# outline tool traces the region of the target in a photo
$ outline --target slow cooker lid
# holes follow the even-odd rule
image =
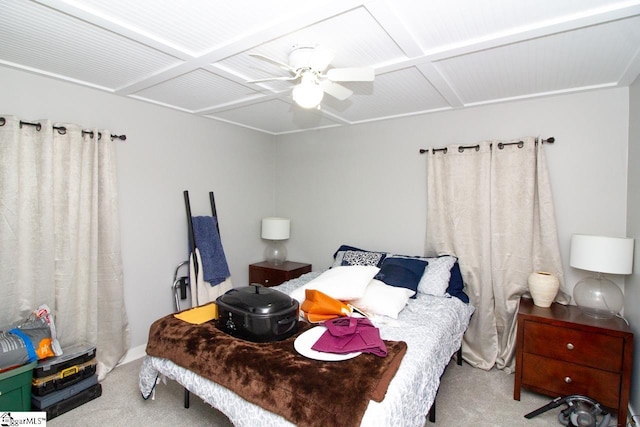
[[[293,305],[293,299],[286,294],[282,292],[261,286],[251,285],[250,286],[235,288],[230,290],[223,295],[218,300],[229,306],[232,306],[244,311],[248,312],[266,314],[277,312],[289,308]]]

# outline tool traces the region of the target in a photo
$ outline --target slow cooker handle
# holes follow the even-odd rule
[[[297,319],[294,317],[291,317],[287,318],[281,319],[276,322],[277,328],[277,333],[278,335],[285,334],[293,329],[297,323]]]

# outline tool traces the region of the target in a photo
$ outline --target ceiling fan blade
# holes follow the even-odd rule
[[[291,67],[291,66],[287,64],[266,56],[259,54],[251,53],[248,55],[264,61],[268,62],[281,68],[288,71],[293,72],[297,71]]]
[[[316,46],[309,60],[309,65],[311,68],[320,72],[324,71],[329,65],[335,56],[335,52],[327,48],[320,46]]]
[[[329,80],[334,81],[373,81],[375,76],[375,71],[371,68],[335,68],[327,71],[326,75]]]
[[[287,76],[280,77],[276,77],[260,79],[246,81],[246,83],[260,83],[272,81],[293,81],[299,78],[299,76],[295,75],[297,76],[285,77]]]
[[[341,101],[346,99],[354,93],[351,90],[339,84],[333,82],[329,80],[322,80],[320,84],[325,93],[326,93]]]

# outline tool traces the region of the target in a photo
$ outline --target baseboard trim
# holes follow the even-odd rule
[[[146,343],[138,346],[130,349],[127,352],[118,364],[118,366],[126,364],[139,359],[146,355]]]

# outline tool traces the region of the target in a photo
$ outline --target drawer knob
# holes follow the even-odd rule
[[[566,381],[564,382],[568,384],[572,383],[572,381],[571,377],[565,377],[564,381]]]
[[[572,343],[568,343],[566,346],[568,350],[572,350],[574,349],[574,345]]]

